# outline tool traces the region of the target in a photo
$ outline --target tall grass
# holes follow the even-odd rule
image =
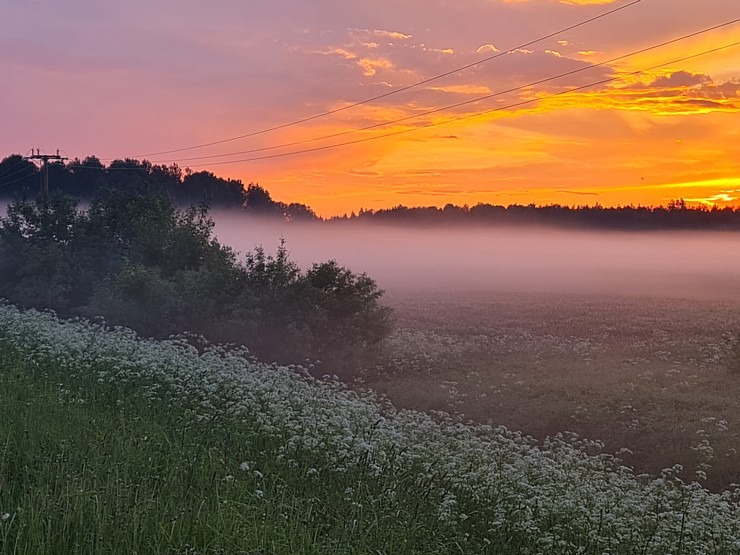
[[[657,481],[634,475],[612,457],[598,454],[600,444],[561,436],[538,446],[530,439],[505,429],[468,425],[449,417],[397,410],[370,394],[359,396],[335,381],[313,379],[298,369],[259,364],[244,353],[214,348],[200,354],[183,341],[154,342],[139,339],[126,329],[107,330],[86,322],[60,322],[51,315],[1,306],[0,321],[0,553],[478,553],[647,554],[740,553],[740,506],[734,493],[711,494],[696,484],[684,484],[671,468]]]

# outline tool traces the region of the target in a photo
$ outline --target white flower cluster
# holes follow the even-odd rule
[[[396,410],[370,393],[357,394],[336,381],[313,379],[300,369],[258,363],[246,353],[215,347],[201,354],[181,339],[159,342],[139,339],[129,329],[108,330],[88,322],[61,322],[52,315],[0,305],[0,357],[12,351],[42,368],[46,365],[62,365],[69,373],[92,372],[100,382],[136,385],[136,390],[154,401],[186,403],[198,419],[242,419],[277,446],[280,457],[288,463],[309,453],[316,462],[305,475],[323,477],[357,468],[398,485],[388,498],[403,495],[404,484],[426,488],[428,498],[438,502],[437,520],[455,526],[475,522],[485,544],[509,537],[529,537],[530,544],[517,546],[518,553],[740,553],[740,505],[734,492],[710,493],[696,483],[686,484],[677,476],[678,469],[667,469],[659,480],[635,475],[611,456],[587,454],[599,451],[601,444],[563,435],[537,445],[532,439],[504,428],[467,424],[445,415]],[[252,468],[249,461],[239,467],[245,472]]]

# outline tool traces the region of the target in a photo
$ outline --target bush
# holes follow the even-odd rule
[[[316,359],[350,363],[364,356],[391,331],[390,309],[379,304],[382,293],[373,280],[364,274],[358,275],[332,261],[316,264],[303,274],[290,258],[283,242],[274,257],[266,255],[261,247],[246,257],[246,269],[251,305],[247,302],[248,309],[259,314],[260,329],[255,331],[255,349],[269,358],[282,362],[298,360],[301,356]]]
[[[75,202],[62,197],[33,201],[21,200],[9,205],[7,218],[0,219],[0,257],[2,261],[0,295],[25,307],[52,308],[63,316],[104,317],[109,323],[130,326],[141,334],[160,338],[186,331],[204,335],[213,341],[244,344],[262,358],[287,363],[318,359],[334,364],[355,362],[365,355],[390,332],[390,311],[379,303],[382,293],[373,280],[364,274],[358,275],[332,261],[316,264],[304,273],[290,258],[283,243],[273,257],[260,248],[247,254],[243,263],[232,250],[219,244],[213,236],[213,224],[204,206],[179,212],[168,196],[144,189],[112,190],[96,198],[87,211],[79,211]]]

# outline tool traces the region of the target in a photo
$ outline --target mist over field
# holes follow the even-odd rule
[[[314,262],[333,259],[357,272],[365,272],[390,293],[464,291],[473,292],[526,292],[603,294],[635,296],[682,297],[731,300],[740,298],[740,234],[729,232],[625,232],[579,231],[539,227],[495,228],[417,229],[371,224],[324,223],[286,224],[260,220],[235,219],[220,213],[214,213],[216,237],[242,254],[260,245],[269,253],[274,253],[282,236],[293,259],[304,268]]]

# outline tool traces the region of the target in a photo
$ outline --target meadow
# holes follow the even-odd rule
[[[215,347],[199,352],[182,337],[160,342],[142,340],[126,329],[106,330],[97,324],[58,321],[53,315],[1,306],[0,315],[0,398],[4,414],[0,422],[0,553],[507,553],[592,553],[597,554],[740,553],[740,504],[734,489],[712,494],[696,482],[682,479],[679,467],[665,468],[656,479],[636,474],[604,450],[603,444],[562,433],[541,442],[503,427],[468,423],[449,415],[397,409],[370,391],[356,392],[331,377],[315,379],[305,369],[262,364],[242,352]]]
[[[686,480],[696,479],[716,492],[740,482],[740,429],[740,368],[734,347],[740,325],[740,303],[735,299],[657,297],[571,294],[451,291],[427,293],[405,291],[390,292],[387,299],[395,308],[397,329],[385,346],[384,362],[359,378],[361,382],[385,394],[399,407],[458,412],[477,422],[505,425],[541,440],[568,429],[581,436],[604,441],[608,452],[616,453],[636,471],[658,476],[663,468],[681,463]]]

